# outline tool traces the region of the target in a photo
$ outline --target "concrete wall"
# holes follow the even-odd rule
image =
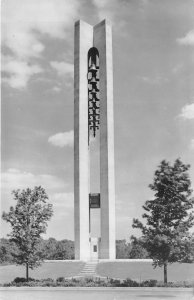
[[[115,259],[115,187],[114,164],[114,126],[113,103],[113,77],[112,54],[112,33],[111,26],[105,20],[94,27],[94,46],[98,49],[99,53],[100,81],[99,80],[100,88],[100,184],[101,206],[101,235],[100,258],[109,259]]]

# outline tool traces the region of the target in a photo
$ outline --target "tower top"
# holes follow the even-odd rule
[[[78,19],[75,23],[75,27],[76,26],[82,23],[85,24],[91,25],[91,26],[96,28],[96,27],[104,25],[107,25],[112,27],[111,21],[108,19],[104,19],[95,25],[94,26],[80,19],[79,21]]]

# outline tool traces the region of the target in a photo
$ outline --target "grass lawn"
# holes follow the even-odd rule
[[[151,262],[118,262],[100,262],[97,266],[96,271],[98,275],[104,276],[112,278],[122,278],[120,279],[130,278],[139,282],[148,279],[154,279],[163,281],[163,268],[158,268],[154,269]],[[59,277],[72,277],[77,275],[84,266],[84,262],[70,262],[67,261],[63,262],[46,262],[42,264],[42,266],[33,270],[30,270],[29,275],[30,277],[38,279],[43,279],[50,278],[55,279]],[[168,281],[190,281],[194,280],[194,264],[180,264],[176,263],[168,266]],[[0,283],[10,282],[16,277],[25,277],[25,267],[23,266],[7,265],[9,266],[0,266]]]
[[[117,263],[111,262],[104,263],[99,263],[97,267],[97,273],[102,276],[107,276],[111,278],[122,278],[120,279],[130,278],[139,282],[144,280],[151,279],[155,279],[159,281],[163,281],[163,267],[160,268],[158,267],[154,269],[151,262],[115,262]],[[188,281],[194,280],[194,264],[183,264],[175,263],[168,266],[168,281],[183,281],[190,280]]]
[[[33,270],[29,269],[29,277],[40,279],[50,278],[55,279],[59,277],[69,277],[77,275],[80,271],[83,268],[84,264],[83,262],[70,262],[66,261],[64,262],[47,262],[43,263],[40,267],[36,268]],[[6,283],[12,281],[14,278],[19,277],[25,277],[25,266],[6,265],[8,266],[0,266],[0,283]]]

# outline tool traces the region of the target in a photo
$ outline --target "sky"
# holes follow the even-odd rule
[[[116,220],[116,239],[128,239],[132,235],[140,235],[139,230],[131,228],[133,218],[141,218],[145,201],[154,197],[148,185],[153,182],[154,171],[164,158],[171,163],[179,156],[183,162],[191,164],[189,174],[194,186],[194,19],[194,0],[38,0],[2,0],[2,105],[1,188],[1,211],[8,211],[10,206],[16,205],[11,193],[12,189],[23,189],[41,185],[46,191],[49,197],[49,202],[53,204],[54,214],[48,225],[47,233],[44,238],[53,237],[57,239],[74,239],[73,150],[73,102],[74,22],[80,19],[94,26],[105,18],[111,21],[113,33],[114,120],[115,142]],[[9,225],[1,220],[1,238],[11,231]],[[97,209],[92,222],[96,221]]]

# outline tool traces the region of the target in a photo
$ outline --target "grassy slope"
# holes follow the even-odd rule
[[[102,263],[98,264],[97,269],[97,273],[102,276],[107,276],[113,278],[122,278],[120,279],[130,278],[137,281],[150,279],[163,280],[163,268],[159,268],[154,269],[151,262],[116,262],[118,263],[110,262]],[[168,266],[168,281],[175,281],[194,280],[194,264],[182,264],[176,263]]]
[[[99,263],[97,267],[97,273],[102,276],[107,276],[113,278],[130,278],[139,282],[144,280],[149,279],[163,280],[163,268],[159,268],[153,269],[151,262],[108,262],[106,263]],[[45,263],[40,267],[30,271],[30,277],[41,279],[50,278],[55,279],[59,277],[72,277],[78,274],[82,268],[84,264],[83,262],[70,262],[67,261],[63,262],[55,262]],[[194,264],[177,264],[179,263],[168,266],[168,281],[175,281],[194,280]],[[0,266],[0,283],[4,283],[12,281],[16,277],[25,277],[25,266],[20,266],[9,265],[7,266]]]
[[[33,270],[29,269],[29,276],[33,278],[39,279],[50,278],[55,279],[59,277],[69,277],[74,276],[78,274],[82,268],[84,264],[83,262],[69,262],[65,261],[67,262],[60,262],[44,263],[39,267]],[[25,268],[26,267],[22,266],[8,265],[10,266],[4,266],[0,267],[0,283],[4,283],[12,281],[15,277],[25,277]]]

